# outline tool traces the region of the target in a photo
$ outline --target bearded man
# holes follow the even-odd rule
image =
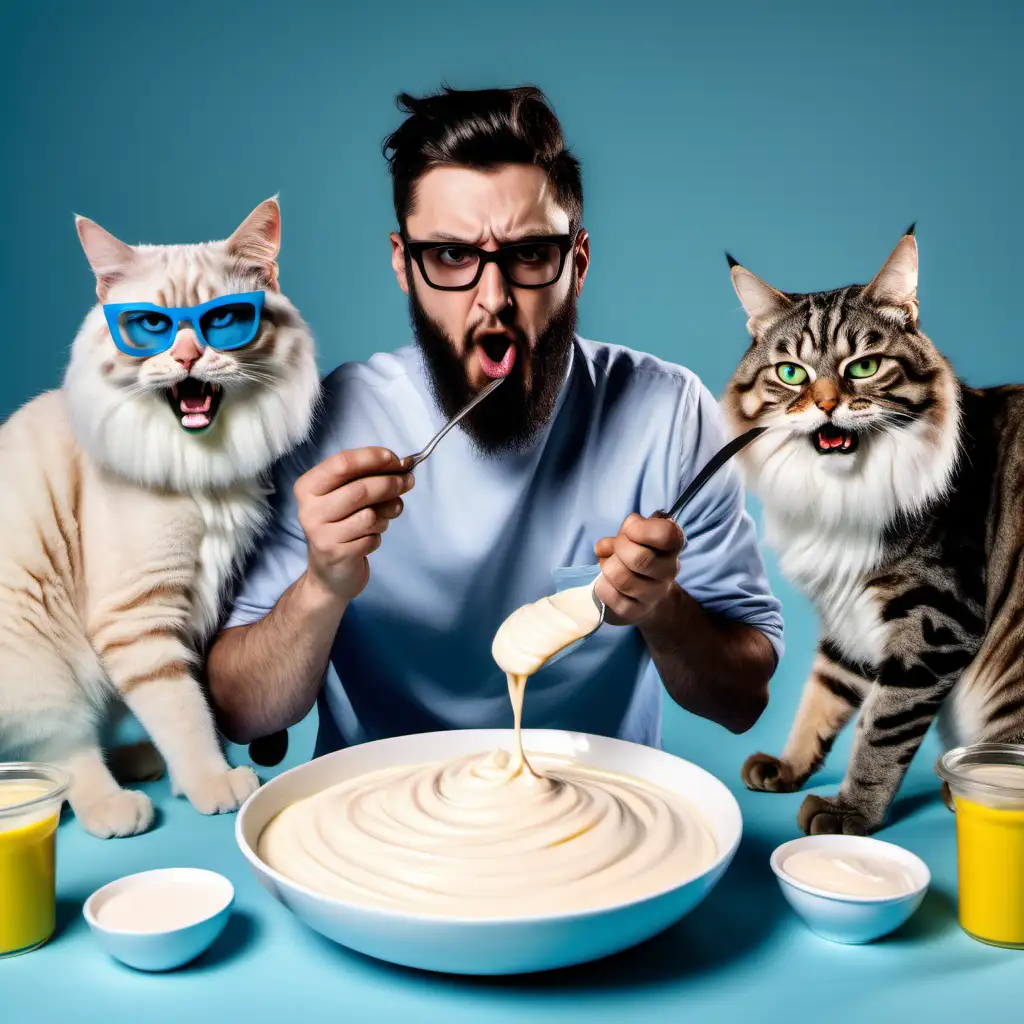
[[[576,334],[577,304],[591,263],[579,163],[565,145],[561,126],[540,89],[523,87],[398,97],[407,119],[386,141],[398,227],[391,235],[393,272],[408,300],[416,344],[339,367],[324,381],[324,405],[314,436],[279,467],[272,524],[207,662],[210,693],[225,735],[240,743],[266,737],[299,721],[319,702],[318,754],[372,739],[442,729],[510,726],[512,717],[506,680],[490,653],[499,624],[519,605],[595,578],[609,623],[569,656],[538,671],[527,689],[523,723],[660,744],[662,687],[684,708],[740,733],[761,715],[781,645],[781,609],[769,588],[736,473],[723,469],[687,509],[681,525],[649,514],[669,506],[726,437],[717,404],[696,376],[687,369],[626,348],[585,340]],[[498,376],[505,378],[412,474],[400,456],[419,450],[473,395]]]

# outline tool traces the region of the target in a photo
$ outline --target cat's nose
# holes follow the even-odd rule
[[[190,371],[192,366],[200,359],[202,352],[194,331],[187,329],[180,329],[170,352],[171,357],[183,367],[186,371]]]
[[[815,405],[829,416],[839,404],[839,396],[837,388],[831,381],[820,379],[814,383],[812,393]]]

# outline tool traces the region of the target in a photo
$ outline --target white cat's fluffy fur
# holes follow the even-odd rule
[[[0,726],[0,757],[55,762],[73,776],[68,800],[86,830],[100,836],[133,834],[150,826],[154,812],[146,795],[121,789],[104,761],[99,736],[110,709],[123,701],[145,727],[167,764],[174,788],[205,814],[234,809],[259,783],[250,768],[229,768],[194,670],[217,624],[232,576],[257,537],[266,512],[267,473],[274,460],[301,441],[309,429],[320,386],[311,336],[297,311],[277,287],[278,205],[268,199],[226,241],[180,246],[126,246],[92,222],[78,218],[79,235],[96,276],[99,302],[144,301],[173,306],[193,305],[227,293],[264,290],[266,314],[255,340],[245,349],[221,354],[207,347],[189,368],[175,358],[175,350],[143,359],[116,350],[99,303],[88,313],[75,340],[63,387],[32,400],[0,427]],[[203,436],[186,433],[167,400],[167,390],[190,374],[224,389],[219,414]]]

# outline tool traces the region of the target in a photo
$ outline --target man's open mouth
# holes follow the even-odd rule
[[[513,339],[506,334],[484,335],[478,343],[480,363],[481,368],[486,376],[493,378],[508,376],[516,360],[516,347]]]
[[[826,424],[817,430],[811,437],[812,444],[819,454],[828,455],[835,454],[844,455],[856,451],[858,444],[858,437],[856,432],[842,429],[832,424]]]
[[[211,426],[217,414],[223,393],[218,385],[192,377],[188,377],[166,390],[167,399],[179,420],[181,427],[189,432],[202,432]]]

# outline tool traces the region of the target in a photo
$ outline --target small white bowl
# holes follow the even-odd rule
[[[204,869],[190,868],[172,868],[147,871],[123,877],[100,888],[87,899],[83,907],[83,915],[101,947],[114,958],[137,970],[150,971],[165,971],[177,968],[199,956],[218,938],[227,923],[234,900],[234,887],[224,876]],[[159,931],[125,930],[108,927],[101,922],[103,905],[114,897],[136,889],[144,899],[144,889],[155,884],[175,886],[202,893],[192,921],[180,926]]]
[[[889,934],[908,920],[921,904],[931,880],[930,871],[921,859],[906,849],[887,842],[866,837],[837,835],[804,836],[779,846],[772,854],[770,863],[786,900],[813,931],[825,939],[841,944],[865,944]],[[896,896],[849,896],[814,887],[792,878],[782,868],[787,858],[797,851],[820,850],[835,853],[852,853],[885,857],[898,863],[907,871],[914,884],[913,891]]]

